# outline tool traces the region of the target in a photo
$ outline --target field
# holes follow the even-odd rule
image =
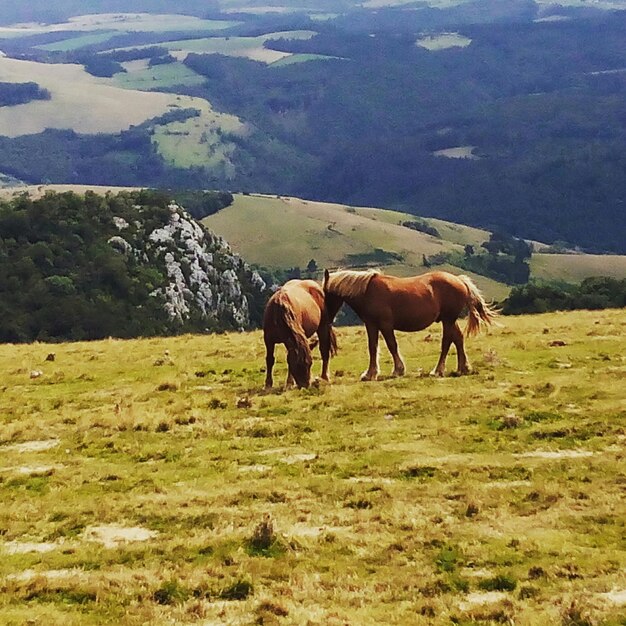
[[[608,276],[616,278],[626,278],[626,256],[616,255],[591,255],[569,254],[540,254],[534,256],[531,261],[531,270],[533,274],[546,279],[555,279],[570,282],[578,282],[589,276]]]
[[[70,128],[80,133],[111,133],[120,131],[162,114],[173,108],[190,107],[210,111],[210,106],[206,100],[167,93],[150,93],[112,87],[107,79],[96,78],[86,73],[81,66],[68,64],[45,64],[0,57],[0,80],[11,82],[34,81],[51,92],[51,99],[30,102],[24,105],[0,108],[0,134],[12,137],[41,132],[47,128]]]
[[[306,267],[310,259],[314,259],[319,267],[378,266],[393,274],[408,275],[424,272],[423,255],[430,256],[441,252],[462,251],[465,245],[470,244],[477,248],[490,237],[488,231],[431,218],[424,220],[439,231],[441,239],[401,226],[401,222],[415,220],[415,216],[395,211],[308,201],[296,198],[249,195],[236,195],[234,205],[204,219],[205,225],[224,237],[240,255],[249,261],[271,268]],[[531,263],[531,278],[578,282],[587,277],[603,275],[626,279],[626,257],[617,255],[562,255],[534,253]],[[500,300],[508,294],[509,287],[485,277],[473,276],[489,298]],[[442,267],[459,273],[458,268]]]
[[[345,264],[347,255],[364,255],[378,247],[402,255],[407,266],[417,267],[422,261],[422,254],[431,254],[455,248],[453,244],[401,226],[399,222],[413,217],[403,213],[303,200],[298,198],[252,195],[236,195],[234,204],[204,220],[206,225],[225,237],[235,249],[252,262],[283,267],[306,266],[311,254],[320,266],[336,267]],[[285,241],[285,232],[290,232],[290,237]]]
[[[466,47],[470,44],[472,40],[457,33],[440,33],[442,34],[424,36],[417,41],[417,45],[432,51],[437,51],[457,47]]]
[[[226,239],[235,251],[249,262],[272,268],[306,267],[312,257],[320,268],[384,266],[386,272],[398,275],[411,275],[424,272],[423,255],[429,256],[440,252],[463,249],[460,245],[400,226],[400,221],[416,219],[404,213],[302,200],[297,198],[253,195],[236,195],[234,204],[203,220],[204,224]],[[504,285],[488,278],[474,275],[477,283],[489,298],[503,299],[510,290]],[[455,270],[447,265],[440,269]],[[473,234],[478,229],[468,229]]]
[[[153,139],[157,146],[158,151],[166,161],[178,167],[188,167],[208,165],[214,168],[220,167],[232,172],[235,168],[230,159],[235,148],[234,144],[226,139],[222,133],[228,133],[241,135],[246,132],[245,126],[235,116],[216,112],[209,107],[205,107],[200,116],[191,118],[183,122],[174,122],[156,127]]]
[[[87,34],[79,36],[72,36],[57,42],[36,46],[40,49],[50,51],[63,51],[65,52],[108,41],[113,37],[120,35],[124,31],[110,31],[106,32],[100,32],[92,34]]]
[[[239,23],[233,21],[205,20],[190,16],[175,14],[152,15],[145,13],[116,13],[114,14],[99,14],[75,16],[65,23],[43,24],[23,24],[5,27],[0,27],[0,38],[28,35],[39,33],[112,30],[123,32],[129,31],[138,32],[199,31],[214,31],[228,28]]]
[[[475,375],[434,379],[424,376],[438,358],[439,328],[398,337],[409,369],[406,377],[369,383],[356,382],[366,363],[364,329],[339,329],[340,354],[332,361],[333,382],[299,390],[262,392],[263,347],[260,333],[48,345],[0,346],[0,554],[0,622],[4,624],[310,624],[459,624],[578,625],[617,626],[626,620],[626,591],[623,500],[626,397],[624,393],[626,310],[504,318],[500,326],[468,342]],[[391,369],[388,354],[382,351],[383,371]],[[276,378],[286,374],[281,353]]]
[[[114,84],[126,89],[146,91],[157,89],[166,89],[171,87],[199,85],[203,83],[205,79],[183,64],[179,62],[148,67],[147,62],[141,61],[132,61],[124,64],[127,73],[117,73],[112,79]]]
[[[309,39],[315,35],[315,31],[284,31],[264,34],[256,37],[213,37],[165,42],[161,45],[169,50],[179,58],[185,58],[189,53],[212,54],[220,54],[239,57],[244,57],[269,64],[292,55],[287,53],[264,48],[264,43],[276,39]]]

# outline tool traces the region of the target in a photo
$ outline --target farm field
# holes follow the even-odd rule
[[[114,37],[124,33],[124,31],[109,31],[70,37],[57,42],[37,46],[38,49],[50,51],[56,51],[65,52],[73,50],[77,50],[84,47],[108,41]]]
[[[456,47],[464,48],[471,44],[472,40],[457,33],[442,33],[440,34],[424,36],[417,41],[417,45],[431,51],[443,50]]]
[[[264,354],[261,332],[51,345],[0,345],[0,622],[6,624],[41,623],[66,626],[92,624],[422,624],[617,625],[625,623],[626,591],[623,500],[626,358],[623,353],[626,310],[502,318],[501,325],[467,342],[475,374],[435,379],[423,375],[438,359],[440,328],[398,336],[409,370],[404,378],[357,383],[367,360],[364,328],[338,328],[340,353],[332,362],[333,382],[302,390],[262,390]],[[276,379],[286,375],[283,354],[279,354]],[[387,352],[381,351],[384,373],[392,368]]]
[[[626,256],[618,255],[562,254],[541,253],[533,256],[531,260],[531,274],[547,279],[555,279],[573,282],[578,282],[590,276],[608,276],[616,278],[626,278]]]
[[[203,84],[205,79],[180,62],[149,67],[145,61],[133,61],[125,64],[126,73],[115,74],[112,78],[112,83],[126,89],[145,91],[180,86],[190,86]]]
[[[123,89],[111,85],[108,80],[94,77],[85,72],[81,66],[70,64],[46,64],[0,57],[0,80],[9,82],[34,81],[51,92],[51,99],[34,101],[18,106],[0,108],[0,134],[11,137],[41,132],[47,128],[72,129],[80,133],[107,133],[118,132],[162,114],[173,108],[196,108],[202,110],[210,110],[210,105],[204,99],[167,93],[152,93]]]
[[[309,39],[315,35],[315,31],[302,30],[304,31],[289,31],[269,33],[254,37],[213,37],[165,42],[160,44],[182,60],[190,53],[211,54],[220,54],[231,56],[245,57],[268,64],[293,55],[289,53],[272,50],[263,46],[265,42],[277,39]]]
[[[153,137],[153,141],[156,145],[158,151],[166,161],[178,167],[189,167],[207,165],[216,168],[224,168],[226,172],[234,173],[234,166],[231,159],[235,146],[225,135],[242,135],[246,133],[246,127],[236,116],[216,112],[208,106],[199,116],[191,118],[183,122],[173,122],[156,127]]]
[[[194,31],[212,31],[230,28],[240,22],[224,20],[204,20],[196,17],[177,14],[120,13],[103,14],[81,15],[70,18],[67,22],[50,24],[21,24],[10,26],[0,26],[0,38],[20,36],[27,34],[73,31],[95,31],[106,30],[143,32]]]

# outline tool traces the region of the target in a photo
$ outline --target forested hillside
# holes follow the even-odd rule
[[[0,342],[148,336],[192,331],[240,329],[258,325],[265,298],[265,283],[221,239],[200,226],[167,194],[147,191],[102,195],[88,192],[83,196],[72,193],[48,193],[35,201],[24,195],[0,205]],[[193,208],[203,215],[220,197],[196,199]]]
[[[352,204],[379,206],[470,224],[516,236],[596,251],[626,252],[626,176],[626,12],[547,5],[526,0],[505,3],[488,0],[472,0],[452,6],[442,4],[382,6],[374,10],[352,2],[302,3],[284,3],[283,11],[236,12],[245,2],[182,3],[181,16],[149,23],[123,19],[80,23],[90,31],[69,32],[74,22],[22,36],[0,32],[0,49],[12,57],[47,63],[74,63],[127,89],[167,91],[207,99],[217,110],[237,117],[226,125],[188,118],[175,126],[167,116],[152,118],[118,134],[81,135],[68,124],[47,124],[45,132],[0,138],[0,172],[24,181],[207,188],[274,193]],[[78,10],[76,1],[54,4],[60,21]],[[102,1],[88,11],[121,10],[120,3]],[[133,0],[127,10],[147,10],[145,1]],[[5,16],[4,22],[20,13],[16,4]],[[153,11],[167,11],[163,2],[154,4]]]
[[[296,184],[299,195],[350,203],[395,207],[461,222],[504,229],[520,236],[575,242],[589,249],[625,251],[626,218],[622,203],[626,196],[626,124],[626,72],[614,71],[626,67],[626,53],[623,46],[626,15],[616,14],[599,21],[466,27],[462,33],[473,40],[467,48],[432,52],[416,46],[413,36],[353,34],[328,31],[310,40],[276,42],[283,50],[329,55],[336,59],[269,69],[254,62],[211,55],[190,55],[185,63],[208,78],[203,90],[211,100],[257,125],[267,133],[311,156]],[[440,149],[471,146],[471,158],[446,158],[436,154]]]

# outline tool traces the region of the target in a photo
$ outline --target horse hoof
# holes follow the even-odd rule
[[[429,375],[429,376],[433,377],[442,378],[444,377],[444,373],[436,370],[432,370]]]
[[[362,382],[368,382],[375,381],[377,377],[377,375],[370,375],[367,373],[365,373],[361,375],[360,380]]]

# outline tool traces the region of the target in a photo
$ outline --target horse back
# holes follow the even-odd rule
[[[431,272],[423,275],[403,278],[386,275],[377,275],[372,278],[365,295],[368,305],[369,313],[378,318],[392,323],[394,328],[398,330],[412,331],[424,329],[434,322],[445,318],[456,319],[466,303],[467,290],[463,283],[452,274],[445,272]]]
[[[275,292],[268,302],[265,310],[263,327],[265,335],[271,334],[280,335],[283,328],[285,315],[289,314],[293,316],[308,338],[318,330],[322,319],[324,300],[324,293],[321,287],[313,280],[293,280],[286,283]],[[282,341],[279,336],[275,338],[278,342]]]

